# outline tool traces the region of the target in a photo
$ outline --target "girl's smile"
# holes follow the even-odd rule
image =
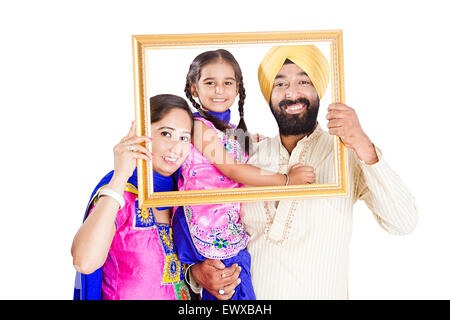
[[[209,111],[218,112],[224,112],[232,106],[238,93],[237,83],[235,77],[235,73],[233,68],[229,63],[219,59],[218,61],[207,64],[202,67],[200,77],[196,84],[191,84],[191,89],[193,96],[199,98],[202,108]]]

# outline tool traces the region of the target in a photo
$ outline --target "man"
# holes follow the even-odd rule
[[[247,246],[252,258],[252,280],[257,299],[347,299],[349,243],[351,236],[353,204],[359,199],[364,200],[373,213],[380,226],[390,233],[400,235],[409,233],[416,227],[417,213],[413,197],[385,161],[381,154],[361,128],[357,115],[353,109],[343,104],[335,103],[327,107],[328,133],[321,129],[317,121],[317,116],[320,100],[327,87],[329,75],[328,62],[318,48],[309,45],[273,47],[265,56],[260,66],[258,76],[261,89],[279,126],[280,136],[265,140],[258,144],[249,163],[267,170],[286,173],[295,165],[302,165],[304,170],[310,174],[312,183],[325,183],[334,180],[333,135],[338,135],[348,149],[348,192],[347,196],[247,203],[242,205],[244,225],[251,238]],[[191,267],[191,275],[204,288],[220,299],[227,299],[232,296],[234,287],[239,283],[239,267],[233,266],[225,269],[219,260],[207,260]]]

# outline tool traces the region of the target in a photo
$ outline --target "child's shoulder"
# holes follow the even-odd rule
[[[207,126],[211,128],[216,129],[216,128],[213,123],[208,120],[204,119],[206,118],[200,117],[194,117],[194,123],[197,122],[197,123],[200,122]]]

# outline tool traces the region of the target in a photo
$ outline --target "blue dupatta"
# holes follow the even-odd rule
[[[101,267],[94,272],[86,275],[79,272],[76,272],[73,300],[101,300],[102,274],[102,269]],[[175,173],[168,177],[163,176],[154,171],[153,172],[153,183],[155,192],[173,191],[178,189],[177,184],[180,174],[180,168]],[[83,222],[86,220],[92,203],[96,198],[99,191],[109,183],[115,171],[111,171],[105,176],[101,180],[94,189],[92,193],[84,215]],[[125,191],[131,192],[138,195],[137,170],[136,168],[127,182],[125,189]],[[167,209],[171,207],[159,207],[156,209],[163,210]]]
[[[231,114],[231,110],[229,109],[223,112],[215,112],[207,110],[203,110],[217,118],[219,120],[228,124],[229,122],[230,124]],[[196,117],[201,117],[198,111],[197,113],[193,113],[193,116]]]

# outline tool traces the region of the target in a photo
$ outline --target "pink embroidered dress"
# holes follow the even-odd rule
[[[239,251],[246,248],[248,240],[248,235],[245,231],[240,218],[240,203],[225,203],[223,204],[198,205],[184,206],[184,211],[192,241],[199,253],[206,258],[217,259],[226,259],[237,255]],[[179,191],[186,190],[218,189],[239,188],[243,185],[230,179],[224,175],[199,151],[192,145],[190,154],[181,167],[182,178],[178,180]],[[248,157],[242,149],[238,142],[231,138],[227,138],[224,133],[216,129],[212,123],[200,117],[194,119],[199,120],[209,127],[215,130],[218,137],[227,152],[239,163],[246,163]]]
[[[255,300],[256,298],[251,280],[251,258],[246,248],[249,237],[244,228],[240,215],[240,203],[227,203],[223,204],[197,205],[187,205],[176,209],[173,217],[172,224],[174,232],[174,241],[180,261],[187,264],[195,264],[208,258],[221,260],[227,268],[236,263],[241,267],[240,277],[241,282],[236,288],[231,300]],[[225,189],[243,187],[240,183],[231,180],[225,176],[200,152],[192,146],[190,154],[181,167],[182,177],[178,180],[179,190]],[[223,133],[215,128],[212,123],[204,119],[205,118],[194,118],[201,121],[214,130],[225,149],[237,162],[244,163],[248,160],[237,140],[228,137]],[[202,294],[202,300],[215,300],[215,295],[203,289]]]
[[[137,190],[129,185],[124,193],[125,205],[117,214],[116,223],[116,232],[109,251],[107,259],[102,268],[102,277],[101,300],[185,300],[190,299],[189,292],[184,280],[184,266],[179,260],[174,247],[171,224],[157,223],[153,215],[152,209],[138,209]]]

